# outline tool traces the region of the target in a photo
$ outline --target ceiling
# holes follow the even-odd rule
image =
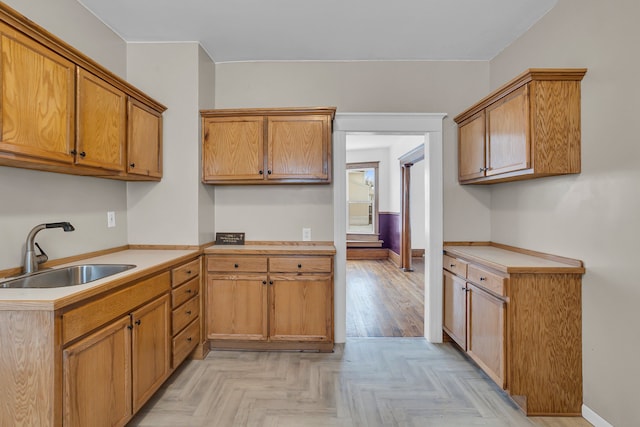
[[[77,0],[128,42],[155,41],[173,42],[198,41],[215,62],[261,61],[452,60],[490,60],[516,39],[556,5],[556,0],[254,0]]]

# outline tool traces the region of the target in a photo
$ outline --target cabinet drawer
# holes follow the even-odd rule
[[[198,320],[195,320],[181,332],[172,339],[172,348],[173,360],[172,367],[175,368],[183,361],[198,344],[200,333],[200,324]]]
[[[504,296],[505,294],[505,284],[507,279],[496,274],[487,271],[479,267],[472,265],[468,265],[468,280],[496,294]]]
[[[173,310],[172,315],[172,335],[174,335],[181,330],[188,324],[199,316],[199,298],[192,298],[184,304],[177,308]]]
[[[234,272],[267,272],[267,256],[228,256],[216,255],[216,256],[207,256],[207,271]]]
[[[124,289],[120,290],[71,310],[63,314],[62,325],[63,343],[66,343],[85,334],[117,317],[128,313],[137,307],[170,289],[170,275],[168,271],[137,283]]]
[[[199,275],[200,265],[200,261],[201,260],[197,259],[193,261],[173,269],[171,273],[172,277],[172,286],[176,287],[188,280]]]
[[[172,298],[172,308],[175,308],[179,306],[189,299],[198,294],[200,281],[198,276],[177,288],[173,289],[171,294]]]
[[[270,272],[282,273],[301,272],[307,273],[322,272],[332,272],[332,257],[272,257],[269,259],[270,267]]]
[[[444,269],[448,270],[458,276],[465,278],[467,277],[467,269],[468,265],[467,262],[463,261],[447,255],[443,255],[443,265]]]

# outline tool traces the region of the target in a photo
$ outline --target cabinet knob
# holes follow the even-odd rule
[[[271,279],[269,282],[270,285],[273,285],[273,281]]]
[[[454,268],[455,266],[455,264],[450,264],[450,268]]]
[[[480,281],[485,281],[488,279],[485,277],[480,277]]]
[[[135,163],[130,163],[130,165],[128,165],[132,168],[135,168]]]
[[[188,315],[191,315],[193,313],[191,312],[193,311],[190,310],[186,311],[187,316]]]
[[[271,172],[273,171],[269,170],[267,171],[268,175],[271,175],[273,173]]]
[[[187,269],[186,274],[191,275],[192,274],[192,270],[188,270]]]
[[[79,153],[80,156],[84,158],[85,156],[86,158],[86,152],[83,151]]]
[[[188,337],[187,340],[189,342],[193,341],[192,340],[192,337]]]
[[[468,289],[465,287],[461,287],[461,290],[465,291]]]
[[[298,264],[297,266],[298,268],[302,268],[302,264]]]
[[[266,279],[265,281],[264,279],[262,282],[263,285],[266,285],[267,283]]]
[[[74,149],[70,151],[70,154],[75,155],[77,154],[77,151]]]
[[[192,289],[188,289],[187,288],[186,293],[191,294],[192,293]]]
[[[140,325],[141,324],[141,320],[139,319],[135,321],[136,326],[137,325]]]
[[[234,268],[239,268],[239,266],[236,262],[236,264],[234,264]]]
[[[263,170],[259,170],[258,174],[259,173],[261,175],[263,175],[264,171],[263,173]]]

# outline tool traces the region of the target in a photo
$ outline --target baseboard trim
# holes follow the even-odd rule
[[[613,427],[613,425],[609,423],[590,408],[583,404],[582,407],[582,414],[583,418],[593,425],[595,427]]]

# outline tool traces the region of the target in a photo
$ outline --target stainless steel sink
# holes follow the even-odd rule
[[[41,271],[0,283],[0,287],[5,288],[52,288],[78,285],[87,283],[107,277],[130,269],[137,266],[129,264],[83,264],[46,270]]]

